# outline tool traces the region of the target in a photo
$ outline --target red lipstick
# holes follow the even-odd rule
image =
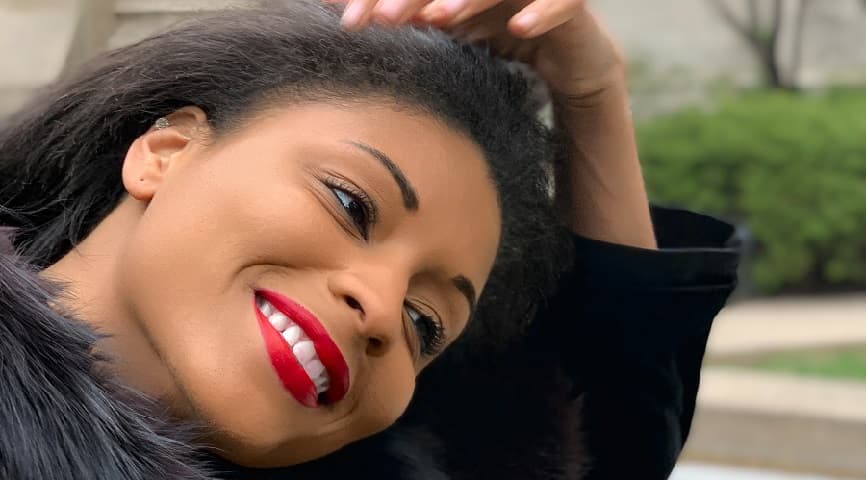
[[[328,403],[336,403],[344,397],[349,387],[349,369],[339,348],[315,316],[293,300],[279,293],[268,290],[259,290],[255,293],[260,296],[295,323],[313,343],[317,355],[324,366],[330,380],[328,390],[323,393]],[[319,406],[316,387],[294,355],[291,347],[258,308],[254,297],[253,304],[269,357],[274,368],[283,385],[301,405],[313,408]]]

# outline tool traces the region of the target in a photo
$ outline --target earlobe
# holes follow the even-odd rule
[[[187,156],[199,136],[210,134],[206,114],[199,107],[185,107],[161,119],[159,127],[154,126],[134,141],[128,150],[122,168],[122,181],[127,192],[135,199],[146,202],[150,201],[156,193],[169,171]]]

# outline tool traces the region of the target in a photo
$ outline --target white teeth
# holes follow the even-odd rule
[[[260,307],[261,312],[267,317],[270,318],[274,313],[278,313],[274,307],[268,302],[264,300],[262,300]]]
[[[329,387],[329,379],[325,371],[324,365],[318,360],[315,359],[303,365],[303,367],[308,376],[313,380],[317,390],[317,394],[327,391]]]
[[[301,365],[306,373],[316,386],[317,394],[321,394],[329,389],[330,381],[325,367],[318,357],[313,343],[305,334],[303,330],[286,315],[279,311],[265,299],[257,298],[257,305],[262,314],[266,316],[271,324],[282,336],[292,349],[294,356]]]
[[[278,330],[281,331],[285,330],[288,326],[290,322],[289,318],[281,312],[277,312],[269,315],[268,314],[268,318],[273,327]]]
[[[323,364],[319,360],[313,359],[303,365],[305,372],[309,375],[311,379],[316,379],[320,374],[324,372],[325,368]]]
[[[303,365],[304,365],[317,356],[314,345],[311,341],[305,341],[307,340],[299,342],[292,347],[293,352],[297,360]]]
[[[300,340],[303,333],[299,326],[295,325],[292,325],[285,330],[282,334],[283,337],[290,346],[294,346]]]
[[[320,377],[316,377],[315,382],[317,390],[317,394],[323,393],[328,390],[329,386],[329,382],[328,377],[324,375]]]

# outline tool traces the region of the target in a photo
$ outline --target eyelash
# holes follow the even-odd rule
[[[342,179],[334,177],[330,177],[325,182],[328,187],[333,193],[337,201],[343,209],[349,220],[354,224],[360,235],[364,240],[368,240],[371,227],[375,224],[377,216],[377,209],[374,203],[367,194],[357,187]],[[348,205],[351,202],[357,202],[360,206],[363,219],[359,220],[352,214],[351,209]]]
[[[423,314],[415,307],[408,303],[405,304],[407,315],[412,322],[418,334],[420,342],[420,353],[428,357],[433,356],[440,352],[446,338],[444,328],[441,322],[433,316]],[[416,313],[418,317],[413,317],[410,311]]]
[[[324,182],[333,193],[348,219],[353,223],[364,240],[368,240],[370,228],[375,224],[378,212],[374,203],[365,192],[351,183],[341,178],[330,176]],[[435,317],[421,313],[418,308],[407,302],[404,304],[406,313],[418,334],[420,346],[420,353],[425,356],[435,356],[441,349],[445,340],[445,332],[442,323]],[[364,219],[358,220],[351,212],[350,202],[357,202],[360,206]],[[415,312],[415,316],[409,312]]]

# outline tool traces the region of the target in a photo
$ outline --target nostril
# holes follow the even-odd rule
[[[355,298],[350,296],[346,296],[345,299],[346,303],[353,309],[358,311],[363,314],[364,310],[360,303]]]
[[[367,351],[368,355],[375,356],[379,355],[383,352],[384,348],[384,343],[382,339],[375,337],[369,337],[368,342]]]

